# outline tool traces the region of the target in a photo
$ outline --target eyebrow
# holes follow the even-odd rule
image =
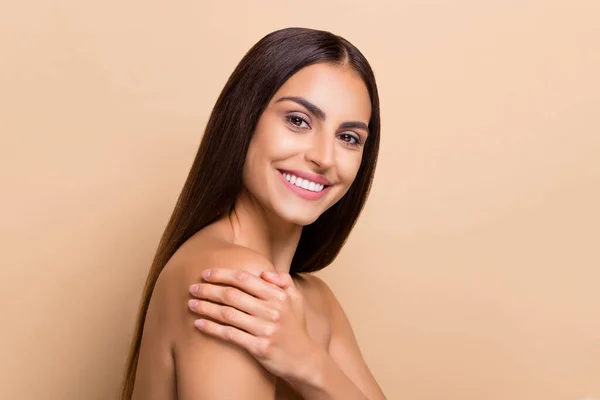
[[[309,111],[324,121],[326,120],[326,114],[318,107],[305,99],[301,97],[293,96],[285,96],[278,99],[276,103],[284,101],[291,101],[296,103],[302,106]],[[362,129],[368,132],[368,126],[364,122],[358,121],[348,121],[341,124],[340,127],[343,129]]]

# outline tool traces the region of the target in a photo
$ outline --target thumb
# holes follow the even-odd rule
[[[294,283],[290,275],[286,273],[277,272],[273,271],[264,271],[261,275],[263,279],[267,281],[276,285],[285,290],[286,289],[291,288],[295,289]]]

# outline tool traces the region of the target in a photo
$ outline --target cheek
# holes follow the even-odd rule
[[[360,168],[362,158],[362,154],[347,154],[342,158],[338,158],[337,165],[338,176],[340,180],[339,190],[334,194],[334,201],[336,202],[346,195],[355,180]]]
[[[362,158],[362,152],[357,152],[354,154],[347,154],[342,158],[338,162],[338,169],[340,177],[343,181],[345,185],[349,187],[355,179],[359,171]]]
[[[264,123],[258,125],[249,147],[244,166],[244,180],[245,184],[258,176],[262,177],[265,172],[270,168],[273,163],[287,158],[298,152],[299,144],[297,139],[286,127],[276,124],[270,124]]]
[[[276,126],[272,126],[266,131],[260,132],[256,139],[251,145],[253,152],[248,154],[258,163],[271,163],[286,159],[301,151],[302,151],[302,142],[298,140],[298,137],[284,127]]]

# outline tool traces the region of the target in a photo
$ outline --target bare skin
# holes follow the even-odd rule
[[[209,265],[213,268],[233,268],[245,266],[245,270],[258,275],[263,271],[264,261],[260,255],[241,247],[236,247],[218,235],[221,227],[218,223],[203,230],[184,245],[164,270],[157,283],[147,316],[133,399],[163,400],[178,399],[259,399],[294,400],[303,398],[287,382],[268,373],[249,355],[237,346],[199,334],[192,325],[197,318],[185,305],[190,298],[188,287],[195,282],[202,281],[200,277],[205,270],[204,265]],[[338,302],[323,281],[311,275],[304,275],[294,279],[305,300],[306,321],[310,336],[344,367],[346,375],[356,384],[360,386],[368,399],[385,399],[360,352],[350,325]]]
[[[236,202],[233,212],[202,230],[180,247],[161,273],[152,296],[144,328],[133,399],[227,400],[274,399],[381,399],[385,398],[363,359],[350,325],[338,301],[324,282],[311,275],[295,276],[286,283],[278,280],[289,276],[290,266],[304,226],[313,222],[347,192],[359,169],[370,113],[370,101],[364,84],[353,70],[327,64],[316,64],[303,69],[290,78],[278,91],[260,119],[249,149],[244,170],[244,188]],[[321,197],[308,199],[289,187],[282,177],[282,171],[298,170],[329,182]],[[242,329],[239,318],[225,322],[222,317],[226,305],[231,310],[248,312],[246,324]],[[259,351],[258,343],[274,337],[273,332],[278,332],[269,352]],[[280,317],[271,321],[264,312],[279,303]],[[298,103],[298,97],[320,107],[321,113]],[[230,270],[245,271],[253,275],[242,279]],[[264,275],[265,271],[278,272],[279,278],[271,280]],[[234,297],[224,295],[237,287],[239,294]],[[261,306],[250,312],[248,306],[259,301]],[[205,323],[201,328],[193,325],[200,317]],[[210,277],[201,278],[208,268],[214,273]],[[190,299],[198,300],[196,306],[188,306]],[[226,325],[230,335],[224,335]]]

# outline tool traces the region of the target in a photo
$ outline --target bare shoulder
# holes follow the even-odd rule
[[[332,311],[332,307],[337,304],[339,306],[332,291],[326,282],[319,277],[312,273],[308,274],[303,274],[295,278],[296,283],[301,289],[305,298],[317,305],[318,307],[325,316],[329,317]]]
[[[256,252],[245,247],[233,244],[221,238],[199,232],[183,244],[177,251],[165,267],[164,273],[168,274],[175,273],[194,273],[201,272],[208,268],[221,268],[242,269],[246,268],[255,269],[266,269],[273,268],[271,263],[267,258]]]
[[[226,369],[225,363],[241,366],[240,372],[243,376],[232,377],[263,388],[263,392],[271,391],[270,377],[250,359],[238,349],[203,336],[194,326],[194,320],[198,317],[191,313],[186,304],[190,298],[189,288],[192,284],[201,282],[202,272],[208,268],[226,268],[243,269],[259,274],[263,270],[268,270],[273,267],[265,258],[247,249],[232,245],[217,237],[205,234],[201,231],[183,244],[170,259],[159,275],[151,295],[145,318],[137,370],[134,398],[152,399],[157,398],[165,399],[172,398],[173,393],[178,392],[178,398],[182,399],[198,397],[220,398],[223,385],[216,383],[228,374],[214,375],[215,386],[205,385],[201,388],[197,386],[195,377],[200,376],[208,377],[212,372],[217,373],[219,363],[213,359],[218,352],[221,362],[221,369]],[[232,398],[244,399],[236,393],[223,391]],[[202,367],[207,362],[216,367],[209,371]]]
[[[210,398],[215,399],[227,399],[268,398],[273,396],[275,378],[266,371],[258,362],[242,349],[232,344],[207,336],[196,329],[193,322],[199,317],[188,309],[187,303],[192,297],[189,293],[189,286],[202,281],[201,276],[203,271],[210,268],[227,268],[245,270],[258,275],[262,272],[274,269],[268,259],[248,249],[228,243],[224,240],[200,233],[183,244],[169,261],[159,276],[153,297],[157,307],[168,310],[168,320],[163,321],[162,328],[170,340],[176,374],[178,399]],[[236,385],[228,384],[234,380]]]
[[[274,270],[272,263],[265,257],[247,248],[235,245],[217,237],[203,234],[199,232],[183,244],[175,253],[161,272],[157,281],[153,296],[157,301],[169,308],[171,314],[180,321],[192,316],[187,308],[187,300],[191,298],[189,294],[189,287],[193,284],[201,282],[202,273],[207,269],[214,268],[222,268],[242,270],[258,275],[263,271],[270,271]],[[172,324],[173,328],[182,324]]]
[[[353,335],[352,329],[350,323],[342,306],[330,286],[321,278],[313,274],[307,274],[303,276],[303,285],[306,291],[314,300],[319,302],[324,315],[328,318],[332,333],[332,338],[339,334],[346,335]]]

